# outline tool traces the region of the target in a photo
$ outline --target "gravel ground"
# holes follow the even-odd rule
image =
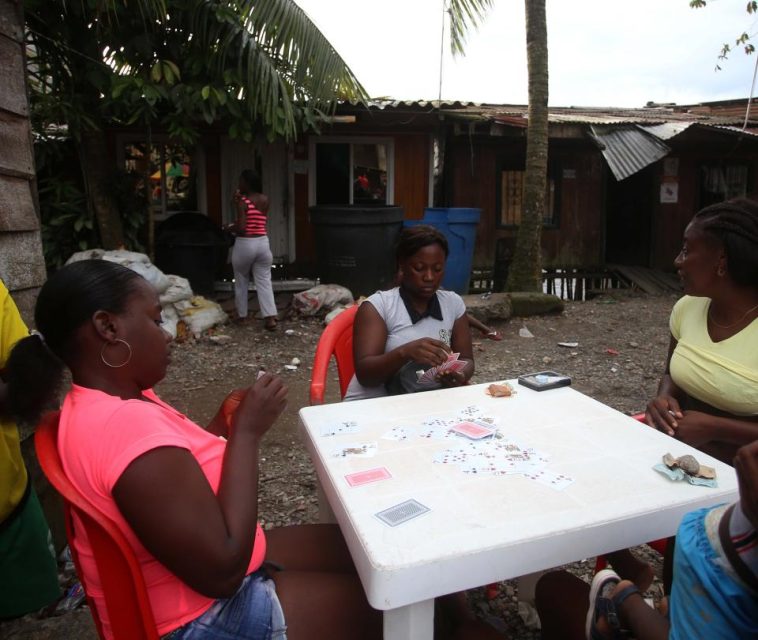
[[[561,315],[516,319],[495,326],[505,337],[500,343],[475,337],[476,382],[510,378],[526,372],[550,368],[571,376],[575,388],[629,415],[641,411],[655,390],[663,368],[669,337],[667,319],[675,298],[670,296],[654,297],[617,292],[588,302],[569,302]],[[258,323],[220,327],[214,335],[175,345],[168,377],[157,388],[162,397],[203,425],[209,421],[228,390],[251,383],[260,368],[282,375],[290,386],[289,405],[283,417],[267,436],[262,453],[260,484],[260,518],[265,528],[317,521],[316,480],[309,458],[298,434],[297,410],[308,403],[308,392],[313,354],[322,326],[316,319],[298,319],[282,321],[276,333],[264,332]],[[35,616],[0,625],[0,636],[8,638],[96,638],[87,618],[78,612],[42,621]],[[515,582],[502,582],[494,599],[486,600],[483,588],[470,593],[470,599],[478,616],[495,618],[511,640],[539,638],[539,633],[526,628],[518,614]],[[594,562],[586,561],[572,564],[569,570],[586,579],[590,579]],[[327,401],[338,401],[336,369],[330,372]],[[660,559],[645,547],[638,550],[660,571]],[[521,338],[518,333],[523,323],[535,337]],[[578,342],[575,348],[559,347],[557,342]],[[295,363],[300,362],[295,371],[286,370],[283,366]],[[659,583],[655,582],[652,595],[657,596]]]

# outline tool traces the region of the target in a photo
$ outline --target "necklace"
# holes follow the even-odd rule
[[[729,329],[737,325],[743,321],[750,313],[758,309],[758,304],[751,308],[746,311],[737,321],[733,323],[728,325],[724,325],[720,324],[713,319],[711,305],[709,305],[708,312],[708,317],[713,325],[719,328],[724,329]]]

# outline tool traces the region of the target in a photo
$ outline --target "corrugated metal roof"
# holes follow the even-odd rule
[[[620,181],[662,158],[670,152],[670,148],[659,139],[636,126],[598,126],[592,125],[590,129],[593,140],[597,143],[615,178]]]
[[[716,125],[742,125],[745,113],[737,114],[715,111],[708,113],[685,106],[652,104],[641,108],[591,107],[574,106],[568,107],[549,107],[549,121],[556,124],[628,124],[651,125],[672,122],[698,123]],[[371,109],[383,110],[404,109],[440,110],[445,114],[456,115],[478,116],[494,120],[505,120],[511,118],[526,118],[528,110],[527,105],[477,103],[469,101],[443,100],[398,100],[390,98],[374,98],[364,105]],[[751,120],[754,126],[758,126],[758,113]],[[349,102],[351,106],[361,106],[363,103]]]
[[[666,122],[660,124],[644,126],[645,130],[658,138],[662,140],[668,140],[678,135],[693,125],[693,122]]]

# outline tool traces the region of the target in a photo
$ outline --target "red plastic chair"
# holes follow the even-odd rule
[[[668,546],[669,540],[670,539],[666,538],[645,543],[649,546],[662,555],[664,555]],[[605,556],[598,556],[596,560],[595,573],[607,567],[608,563]],[[630,416],[639,422],[647,425],[644,412]]]
[[[359,305],[354,305],[341,313],[325,328],[319,340],[315,354],[310,391],[310,405],[316,405],[323,404],[329,360],[334,355],[337,365],[340,389],[340,394],[343,399],[354,372],[353,345],[353,325]]]
[[[129,543],[115,524],[91,505],[87,500],[70,482],[63,469],[57,447],[59,420],[59,412],[51,412],[44,416],[35,433],[35,447],[41,468],[50,482],[63,498],[65,525],[72,557],[87,598],[99,636],[104,639],[101,620],[102,616],[89,594],[74,543],[78,526],[82,527],[86,533],[92,548],[103,592],[109,621],[115,640],[160,640],[140,566]]]

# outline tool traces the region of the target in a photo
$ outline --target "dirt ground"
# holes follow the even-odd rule
[[[654,392],[663,368],[669,339],[668,316],[676,297],[653,297],[616,292],[587,302],[569,302],[561,315],[516,319],[495,326],[505,337],[500,343],[475,336],[476,382],[514,378],[520,374],[549,368],[571,376],[576,389],[629,415],[641,411]],[[299,435],[298,409],[307,405],[312,359],[322,326],[316,319],[283,320],[275,334],[264,331],[258,323],[224,326],[215,331],[215,343],[208,337],[175,345],[169,374],[158,388],[159,395],[202,425],[208,422],[229,390],[252,383],[260,368],[282,375],[289,385],[289,404],[283,417],[268,434],[263,447],[260,482],[260,516],[265,528],[317,521],[316,480],[310,461]],[[8,638],[95,638],[86,616],[80,612],[42,621],[28,615],[23,622],[0,624],[0,636]],[[539,637],[525,627],[517,613],[515,583],[505,582],[493,600],[486,600],[481,589],[471,594],[472,605],[480,616],[493,619],[513,640]],[[327,401],[339,401],[336,370],[332,370],[327,384]],[[572,570],[585,578],[592,574],[590,562],[572,564]],[[523,324],[533,333],[533,338],[518,337]],[[558,342],[578,342],[575,348],[560,347]],[[291,372],[283,366],[296,363],[297,369]]]

